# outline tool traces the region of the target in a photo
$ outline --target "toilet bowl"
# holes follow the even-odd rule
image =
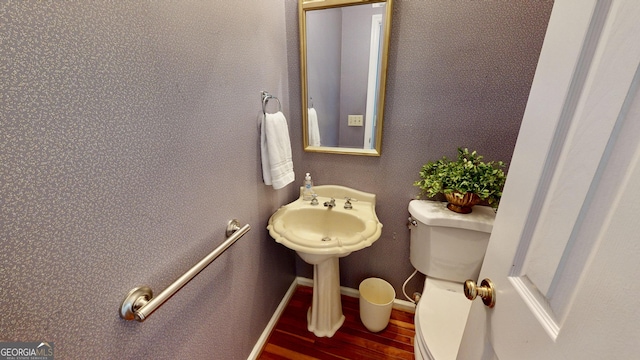
[[[417,270],[426,275],[422,293],[416,307],[414,348],[416,360],[426,359],[435,360],[452,360],[456,358],[472,302],[464,296],[463,284],[466,279],[477,281],[496,213],[490,207],[474,206],[472,214],[459,214],[446,209],[446,203],[424,200],[412,200],[408,206],[414,224],[411,228],[410,255],[411,263]]]
[[[415,360],[425,359],[434,360],[455,360],[464,330],[471,303],[464,295],[462,284],[435,279],[427,278],[425,284],[421,299],[416,306],[415,321],[416,333],[414,341]]]

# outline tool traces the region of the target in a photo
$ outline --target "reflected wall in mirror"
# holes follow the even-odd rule
[[[305,151],[377,156],[381,154],[382,127],[392,7],[392,0],[381,1],[343,0],[299,0],[299,14],[301,50],[301,88],[303,127],[303,144]]]

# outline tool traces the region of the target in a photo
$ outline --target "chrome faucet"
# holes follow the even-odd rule
[[[330,209],[336,206],[335,199],[333,198],[330,199],[332,200],[324,202],[324,206],[327,207],[331,208]]]

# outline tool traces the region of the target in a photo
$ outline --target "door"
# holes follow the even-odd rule
[[[473,305],[457,359],[638,359],[636,344],[640,336],[640,216],[640,95],[638,91],[640,55],[640,0],[556,0],[509,172],[507,181],[480,277],[492,279],[497,292],[495,308],[489,309],[476,299]]]
[[[368,74],[366,103],[365,114],[365,125],[363,149],[376,149],[375,138],[377,121],[377,112],[376,105],[378,101],[377,95],[379,87],[378,75],[380,72],[381,39],[383,23],[382,14],[373,14],[372,19],[369,62]]]

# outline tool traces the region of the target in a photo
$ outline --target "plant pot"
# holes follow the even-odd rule
[[[461,193],[457,193],[453,193],[445,194],[446,198],[448,202],[447,207],[450,210],[458,213],[467,214],[472,212],[472,207],[480,202],[480,198],[476,194],[472,193],[467,193],[460,197],[456,195]]]

